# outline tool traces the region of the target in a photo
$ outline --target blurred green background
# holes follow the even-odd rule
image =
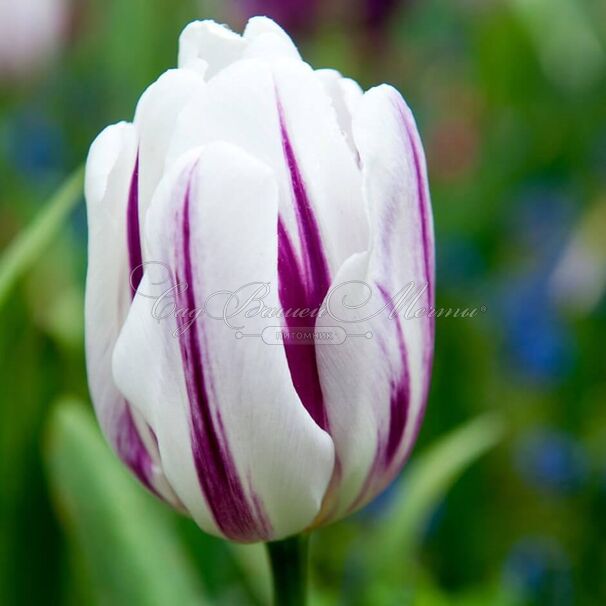
[[[136,101],[146,86],[175,63],[177,36],[189,19],[214,18],[239,30],[251,13],[273,15],[291,31],[305,58],[316,67],[334,67],[368,87],[386,80],[400,88],[415,111],[427,151],[436,226],[439,306],[483,309],[475,319],[438,319],[434,377],[426,420],[412,461],[392,488],[360,514],[315,534],[312,545],[313,605],[606,605],[606,229],[606,4],[601,0],[342,0],[235,0],[195,2],[191,0],[25,0],[21,3],[0,2],[0,605],[70,605],[267,604],[268,578],[262,548],[236,548],[202,534],[193,523],[159,505],[125,473],[101,440],[91,416],[84,371],[82,309],[87,224],[81,199],[70,211],[70,190],[53,201],[51,196],[84,159],[92,139],[107,123],[132,118]],[[62,10],[55,23],[51,10]]]

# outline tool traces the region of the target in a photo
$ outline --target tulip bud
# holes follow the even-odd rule
[[[141,96],[133,122],[109,126],[93,143],[87,163],[86,192],[89,227],[89,259],[86,299],[86,350],[91,395],[104,433],[120,457],[152,492],[190,515],[207,532],[239,542],[273,541],[340,518],[367,503],[393,479],[411,452],[425,410],[433,351],[434,251],[432,218],[423,150],[411,112],[398,92],[386,84],[363,93],[356,83],[331,70],[313,71],[284,32],[268,18],[253,18],[242,37],[211,21],[191,22],[180,36],[179,67],[164,74]]]

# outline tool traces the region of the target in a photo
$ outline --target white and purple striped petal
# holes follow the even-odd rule
[[[283,221],[279,219],[278,230],[278,274],[280,301],[284,310],[308,309],[312,310],[320,308],[330,285],[330,274],[322,243],[319,227],[306,188],[285,122],[282,106],[278,100],[278,109],[283,147],[292,185],[292,192],[300,246],[300,253],[298,257]],[[303,404],[319,426],[323,429],[328,430],[328,424],[317,366],[315,347],[312,339],[309,343],[285,342],[285,348],[293,383]],[[302,329],[311,334],[315,326],[315,316],[301,318],[294,315],[286,315],[285,323],[291,330]]]
[[[385,85],[363,94],[358,85],[333,70],[312,71],[283,30],[267,18],[254,18],[241,36],[209,20],[188,25],[180,38],[179,69],[167,72],[142,95],[133,123],[109,127],[93,145],[87,167],[87,196],[90,236],[86,306],[87,360],[91,392],[103,430],[122,459],[149,489],[190,514],[208,532],[240,542],[275,540],[338,518],[366,503],[392,479],[409,455],[420,427],[428,394],[433,351],[434,252],[432,218],[423,149],[410,111],[396,90]],[[246,288],[263,285],[262,307],[284,313],[269,317],[259,313],[229,315]],[[297,333],[300,338],[268,346],[260,337],[273,321],[275,330]],[[315,330],[336,330],[348,336],[342,345],[323,346],[315,341]],[[401,311],[410,298],[424,311],[410,318]],[[226,308],[210,308],[226,296]]]
[[[276,539],[298,531],[311,523],[319,511],[334,464],[333,444],[329,436],[318,426],[303,405],[292,383],[284,348],[268,346],[257,336],[238,338],[234,330],[224,322],[201,312],[192,323],[178,314],[159,321],[153,318],[150,300],[137,295],[114,353],[114,375],[122,392],[153,421],[166,475],[187,509],[206,531],[243,542]],[[276,181],[268,168],[233,145],[216,142],[181,159],[161,183],[146,219],[146,245],[156,261],[165,265],[176,284],[187,284],[187,289],[178,289],[175,300],[178,309],[200,309],[216,291],[236,291],[249,282],[276,284],[278,267],[278,206]],[[242,319],[241,334],[258,335],[267,324],[261,316]],[[147,270],[138,292],[146,294],[154,282]],[[264,302],[279,306],[275,291]]]
[[[85,309],[87,365],[90,391],[94,406],[105,434],[119,456],[147,488],[178,507],[178,502],[162,474],[152,432],[137,410],[132,408],[115,386],[111,372],[112,351],[127,314],[131,298],[130,273],[140,265],[141,254],[138,224],[137,136],[133,125],[121,123],[104,129],[92,146],[87,163],[86,178],[86,192],[89,235],[88,267]]]
[[[318,348],[318,364],[331,432],[340,466],[340,480],[327,500],[322,519],[338,517],[366,503],[389,483],[409,454],[418,432],[427,400],[433,351],[434,327],[429,311],[434,305],[434,269],[433,228],[424,157],[412,115],[400,95],[392,87],[382,86],[365,93],[353,120],[353,131],[363,170],[364,192],[371,228],[371,246],[367,253],[354,255],[344,263],[331,286],[339,296],[330,296],[327,305],[349,333],[360,336],[349,338],[342,346]],[[418,299],[419,317],[409,318],[397,305],[399,292]],[[327,315],[319,319],[319,325],[330,327],[336,319]],[[346,294],[350,304],[368,302],[361,308],[345,307],[343,298]]]

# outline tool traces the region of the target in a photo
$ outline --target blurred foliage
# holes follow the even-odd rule
[[[434,377],[426,421],[410,465],[386,493],[355,517],[318,532],[313,539],[315,604],[557,606],[606,604],[606,363],[605,246],[599,246],[606,187],[606,6],[602,0],[403,0],[370,28],[361,1],[329,0],[317,4],[314,19],[294,35],[305,57],[317,67],[336,67],[368,87],[385,80],[395,84],[408,99],[418,119],[428,155],[438,248],[438,305],[445,307],[478,307],[476,318],[438,320]],[[177,36],[187,20],[208,16],[241,28],[243,17],[238,0],[75,0],[63,52],[51,65],[26,79],[0,81],[0,284],[5,287],[0,325],[0,605],[121,603],[154,603],[170,583],[184,598],[215,604],[265,604],[267,599],[266,561],[260,549],[233,547],[200,533],[193,523],[161,508],[126,476],[101,442],[85,405],[53,405],[66,392],[78,401],[88,402],[82,347],[82,308],[86,239],[85,214],[81,203],[63,225],[27,228],[70,209],[50,196],[83,160],[94,136],[109,122],[131,118],[141,90],[175,62]],[[481,420],[459,429],[465,421],[487,412],[500,414],[509,429],[502,444],[450,485],[470,461],[495,440],[497,430]],[[459,435],[467,448],[442,458],[431,473],[419,472]],[[129,578],[147,578],[147,586],[125,587]],[[429,498],[405,499],[414,486]],[[381,564],[382,549],[390,549],[389,566]],[[413,539],[397,539],[403,527]],[[41,237],[24,246],[26,234]]]
[[[54,505],[74,551],[69,570],[74,583],[68,594],[73,601],[115,605],[152,606],[176,602],[182,605],[211,603],[204,595],[193,567],[193,559],[177,530],[178,516],[145,492],[113,454],[103,439],[91,411],[79,402],[64,398],[54,406],[49,418],[44,451]],[[349,552],[364,559],[365,574],[357,579],[357,597],[351,604],[390,604],[394,595],[420,583],[421,591],[439,592],[431,585],[425,590],[425,576],[412,568],[420,529],[437,504],[461,473],[478,457],[497,444],[502,435],[501,423],[494,416],[478,419],[442,438],[416,461],[390,507],[389,513],[370,527],[359,529],[358,546]],[[236,569],[240,570],[244,589],[250,592],[249,599],[268,606],[271,597],[268,559],[262,544],[244,546],[228,545]],[[312,604],[337,604],[340,598],[334,589],[317,584],[312,595]],[[238,595],[237,585],[213,598],[213,603],[241,603],[246,594]],[[328,545],[320,535],[314,549],[324,551]]]
[[[47,444],[48,470],[55,497],[57,510],[73,538],[76,549],[83,557],[75,562],[76,566],[87,569],[92,580],[90,590],[101,604],[141,606],[159,606],[176,602],[185,606],[205,603],[192,563],[185,558],[175,529],[165,508],[148,497],[130,477],[127,470],[109,452],[90,412],[77,403],[68,401],[58,404],[51,416]]]
[[[79,169],[65,184],[47,204],[44,212],[25,230],[18,236],[4,252],[0,260],[0,307],[13,288],[15,282],[31,269],[39,259],[56,236],[58,231],[63,227],[67,217],[82,197],[83,181],[83,169]]]

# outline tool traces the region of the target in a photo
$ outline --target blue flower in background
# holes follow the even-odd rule
[[[517,445],[515,453],[515,465],[519,473],[530,486],[552,493],[561,494],[572,492],[580,488],[587,478],[589,469],[588,458],[582,444],[566,433],[546,430],[539,430],[522,437]]]
[[[501,316],[505,352],[512,366],[521,375],[535,382],[550,382],[562,380],[570,370],[574,355],[574,342],[567,326],[562,320],[549,292],[549,280],[571,227],[573,217],[571,202],[559,189],[543,185],[529,187],[519,199],[518,210],[513,214],[515,218],[506,237],[508,247],[522,255],[516,273],[504,277],[499,284],[497,308]]]
[[[504,583],[522,597],[525,604],[540,606],[567,606],[574,603],[573,585],[569,561],[563,550],[553,539],[540,537],[525,537],[513,546],[506,560],[503,573]]]
[[[556,381],[565,377],[571,367],[573,346],[572,338],[566,326],[562,321],[549,296],[547,286],[547,272],[538,272],[518,279],[509,281],[503,290],[500,302],[503,324],[505,349],[512,364],[516,371],[532,381],[543,382]]]
[[[64,161],[65,153],[63,135],[60,128],[48,115],[37,109],[27,109],[13,115],[7,126],[9,133],[7,155],[17,171],[25,177],[35,180],[43,179],[49,176],[64,172]]]
[[[512,222],[509,229],[508,237],[513,245],[526,254],[527,260],[542,263],[552,260],[554,256],[559,254],[576,219],[574,202],[569,197],[560,183],[534,183],[525,187],[517,199],[512,215]]]

